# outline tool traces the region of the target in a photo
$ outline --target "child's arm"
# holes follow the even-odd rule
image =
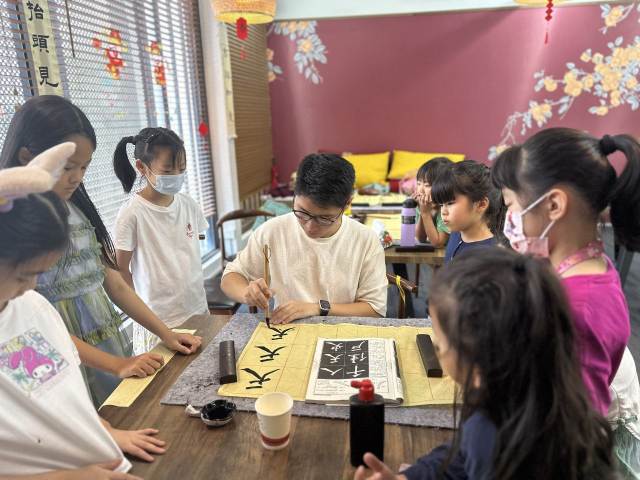
[[[145,377],[152,374],[160,368],[164,362],[162,356],[151,353],[146,353],[138,356],[130,357],[119,357],[105,352],[95,347],[72,335],[72,339],[78,351],[82,363],[87,366],[108,372],[120,378],[134,377]]]
[[[166,453],[165,442],[155,437],[160,432],[156,429],[149,428],[141,430],[123,430],[112,427],[110,423],[104,419],[100,417],[101,422],[105,428],[113,438],[122,451],[148,462],[152,462],[154,458],[150,453],[160,455]]]
[[[425,242],[428,240],[424,225],[422,218],[422,214],[421,212],[421,217],[419,222],[417,223],[416,228],[416,239],[420,242]]]
[[[88,479],[95,480],[142,480],[141,477],[135,476],[127,473],[117,472],[113,471],[121,464],[120,458],[110,462],[92,465],[74,470],[59,470],[36,475],[18,476],[0,476],[0,480],[84,480]]]
[[[416,197],[419,203],[421,221],[418,225],[416,236],[421,242],[423,238],[429,240],[432,245],[437,248],[441,248],[446,244],[449,237],[447,233],[439,231],[433,219],[432,213],[434,207],[431,201],[422,197]],[[419,238],[423,233],[424,232],[425,237]]]
[[[133,319],[156,335],[171,349],[187,355],[193,353],[200,347],[202,339],[201,337],[188,334],[183,334],[172,332],[146,305],[135,292],[126,283],[118,271],[105,267],[105,279],[103,285],[110,299],[121,309]]]
[[[116,252],[116,258],[120,273],[127,284],[129,285],[131,289],[135,290],[132,275],[130,269],[130,264],[133,252],[117,249]]]
[[[448,239],[449,235],[443,232],[438,231],[436,226],[431,215],[430,210],[423,213],[421,208],[421,223],[424,229],[427,238],[431,243],[434,247],[439,248],[445,245]]]

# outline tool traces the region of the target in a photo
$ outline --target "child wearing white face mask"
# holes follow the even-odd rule
[[[115,234],[116,257],[121,274],[153,311],[171,328],[178,326],[193,315],[206,313],[208,309],[204,287],[199,242],[199,234],[207,230],[208,223],[199,205],[187,195],[180,193],[185,179],[186,163],[186,154],[182,140],[171,130],[163,128],[145,128],[136,136],[123,138],[117,146],[114,155],[114,169],[126,192],[130,192],[137,176],[126,152],[127,144],[134,145],[135,167],[146,180],[146,186],[131,198],[120,210],[116,219]],[[158,337],[139,325],[134,324],[133,338],[134,352],[147,352],[158,343]]]

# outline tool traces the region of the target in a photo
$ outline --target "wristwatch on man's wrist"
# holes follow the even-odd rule
[[[330,312],[331,306],[330,302],[326,300],[321,300],[319,301],[320,311],[320,315],[323,316],[328,316],[329,312]]]

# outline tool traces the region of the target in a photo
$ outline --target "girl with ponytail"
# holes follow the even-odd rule
[[[186,168],[186,153],[182,140],[171,130],[164,128],[144,128],[135,136],[123,138],[117,145],[113,160],[115,172],[126,192],[131,192],[137,177],[136,169],[147,184],[123,206],[118,214],[115,229],[116,256],[121,275],[125,280],[163,321],[170,328],[176,327],[193,315],[208,313],[208,306],[205,293],[199,241],[200,234],[207,230],[208,223],[199,205],[187,195],[180,192],[184,183]],[[158,341],[158,337],[141,325],[134,325],[133,334],[134,354],[141,354],[153,348]],[[127,145],[133,145],[133,163],[127,153]]]
[[[615,428],[616,453],[630,478],[640,478],[640,390],[632,355],[625,350],[630,334],[629,312],[616,269],[605,253],[598,231],[598,217],[608,206],[616,241],[631,251],[640,251],[640,144],[630,135],[603,136],[600,140],[583,131],[565,128],[553,128],[539,132],[521,145],[513,146],[502,153],[493,167],[492,175],[495,185],[501,189],[508,209],[504,232],[515,250],[548,258],[560,277],[571,307],[583,378],[593,406],[603,414],[607,414]],[[626,157],[626,164],[618,176],[608,157],[618,151]],[[611,406],[613,392],[615,404]]]

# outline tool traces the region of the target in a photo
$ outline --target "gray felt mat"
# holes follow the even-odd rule
[[[161,401],[164,405],[192,405],[199,408],[209,402],[223,397],[216,395],[219,387],[218,374],[218,351],[219,343],[224,340],[234,340],[237,359],[249,340],[258,323],[263,320],[263,316],[250,314],[236,314],[209,344],[196,360],[189,365]],[[385,412],[385,419],[387,423],[418,426],[453,428],[452,408],[448,406],[438,407],[388,407]],[[430,321],[425,319],[348,318],[340,317],[315,317],[303,320],[304,323],[325,323],[330,324],[349,323],[378,326],[395,326],[404,325],[418,327],[430,327]],[[349,419],[349,406],[328,406],[295,401],[292,414],[304,416]],[[242,411],[254,411],[255,399],[234,397],[230,399]]]

